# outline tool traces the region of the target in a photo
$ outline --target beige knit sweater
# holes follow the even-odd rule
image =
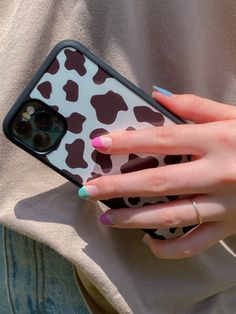
[[[59,41],[65,39],[77,39],[112,66],[140,87],[150,93],[153,83],[175,92],[189,92],[231,103],[236,103],[236,9],[235,0],[61,0],[0,0],[0,124],[4,116],[51,49]],[[1,130],[0,135],[0,222],[10,228],[48,245],[64,256],[74,264],[78,272],[78,279],[93,313],[131,313],[140,314],[205,313],[210,314],[235,313],[236,301],[235,295],[236,289],[236,237],[231,237],[198,256],[183,260],[161,260],[154,257],[142,243],[143,232],[139,230],[118,230],[100,225],[97,218],[102,210],[99,204],[78,199],[75,186],[6,140]]]

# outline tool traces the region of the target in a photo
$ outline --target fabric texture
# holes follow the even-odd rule
[[[61,40],[70,38],[80,41],[102,59],[144,90],[150,93],[152,84],[161,86],[175,93],[193,93],[227,103],[236,103],[235,75],[236,71],[236,21],[235,17],[236,11],[235,1],[205,0],[168,0],[107,0],[42,0],[31,2],[24,0],[2,0],[0,4],[0,36],[1,40],[0,53],[0,124],[5,115],[53,46]],[[105,208],[101,204],[78,199],[75,186],[6,140],[1,130],[0,137],[0,223],[11,229],[47,245],[74,264],[78,272],[78,280],[94,313],[133,313],[137,314],[172,313],[203,313],[214,314],[235,313],[236,272],[235,261],[236,237],[231,237],[199,255],[185,260],[161,260],[154,257],[142,242],[143,232],[139,230],[115,230],[101,225],[98,221],[98,217]]]

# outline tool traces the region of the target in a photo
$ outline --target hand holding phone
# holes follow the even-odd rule
[[[125,131],[162,126],[168,126],[185,123],[172,114],[134,85],[91,53],[87,48],[75,41],[63,41],[54,48],[29,84],[10,111],[4,121],[4,132],[11,141],[80,187],[86,182],[97,177],[126,173],[159,167],[176,162],[180,163],[188,160],[186,156],[171,157],[166,155],[141,153],[123,154],[119,155],[113,154],[104,154],[93,147],[92,140],[97,137],[112,132]],[[124,197],[102,201],[111,208],[130,207],[134,208],[161,202],[167,202],[179,196],[139,197]],[[147,230],[152,236],[162,239],[176,237],[187,231],[183,228],[155,230]]]

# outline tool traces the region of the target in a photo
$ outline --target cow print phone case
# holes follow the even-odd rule
[[[8,114],[4,121],[4,132],[10,140],[80,187],[83,182],[99,176],[126,173],[147,168],[153,168],[174,163],[187,162],[187,156],[173,156],[140,154],[118,155],[106,155],[98,152],[91,146],[91,140],[96,136],[119,130],[129,130],[175,124],[185,123],[169,112],[138,88],[95,56],[86,48],[78,42],[67,40],[58,44],[51,52],[46,60]],[[176,196],[142,198],[138,197],[103,200],[105,204],[112,208],[131,207],[137,207],[169,201],[178,197]],[[190,227],[153,230],[145,230],[154,237],[161,239],[171,238],[180,236],[189,230]]]

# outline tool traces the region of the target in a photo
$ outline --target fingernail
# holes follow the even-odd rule
[[[112,139],[110,137],[106,136],[98,136],[100,137],[96,137],[92,140],[92,144],[94,148],[101,150],[105,150],[111,147],[112,143]]]
[[[97,194],[97,190],[98,191],[96,186],[92,185],[87,185],[89,186],[83,186],[83,187],[79,189],[78,194],[81,199],[89,199],[93,197]]]
[[[145,245],[148,246],[149,246],[149,241],[148,237],[149,239],[148,235],[145,235],[142,240]]]
[[[114,225],[115,223],[115,216],[111,213],[106,213],[102,215],[99,218],[101,223],[105,225]]]
[[[157,86],[153,86],[153,89],[157,91],[166,96],[171,96],[174,95],[170,92],[162,88]]]

